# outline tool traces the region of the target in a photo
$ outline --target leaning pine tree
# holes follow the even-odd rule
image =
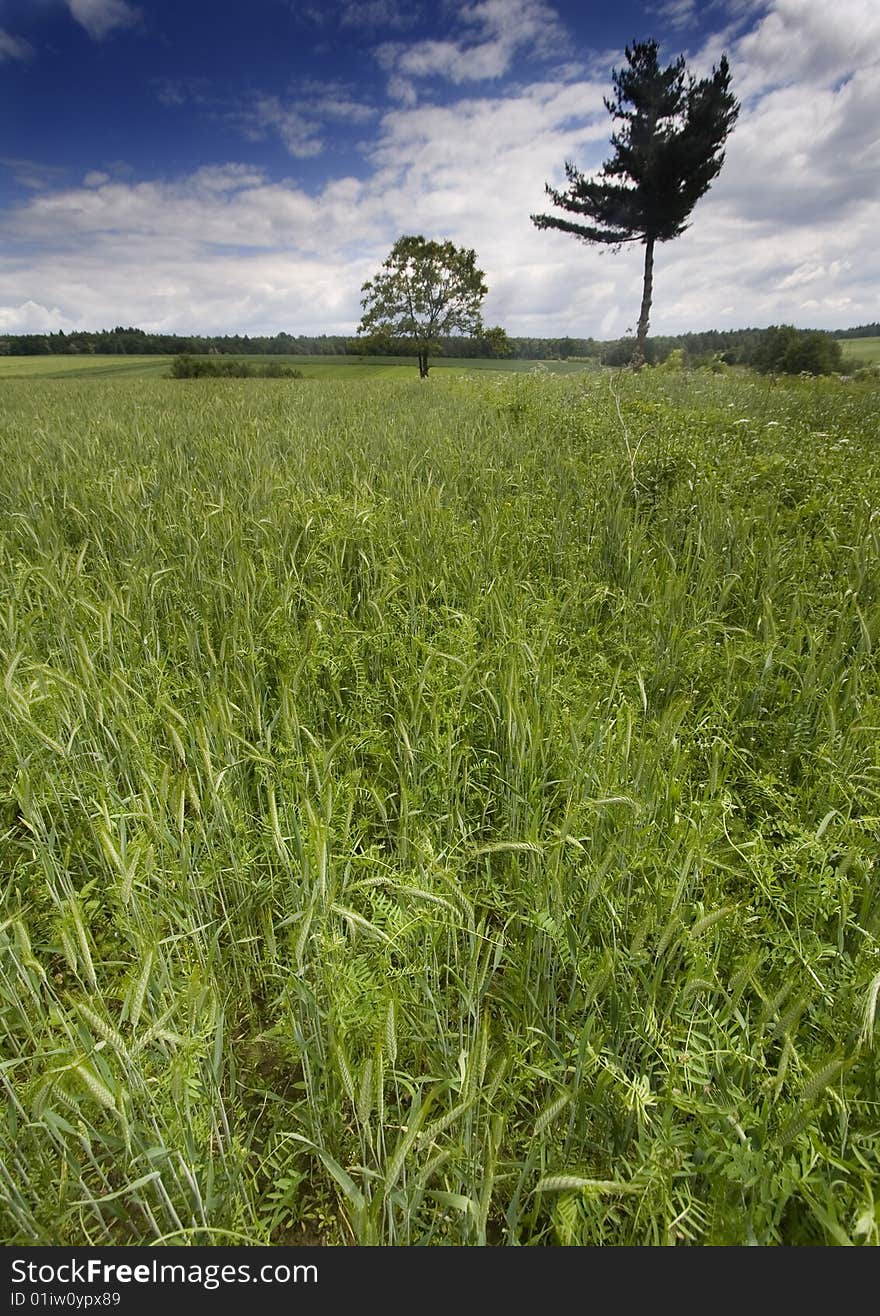
[[[547,185],[546,190],[555,205],[590,222],[584,223],[545,214],[530,217],[539,229],[556,228],[589,242],[615,246],[638,241],[645,245],[644,284],[633,362],[636,367],[643,365],[652,299],[654,246],[682,235],[693,207],[719,173],[724,159],[723,146],[736,120],[740,108],[730,89],[730,70],[725,56],[709,78],[696,81],[686,70],[683,56],[664,69],[658,65],[658,43],[651,39],[626,48],[627,68],[613,71],[614,100],[605,100],[606,109],[623,126],[610,137],[615,155],[604,163],[596,179],[585,178],[569,161],[564,165],[569,187],[563,193]]]

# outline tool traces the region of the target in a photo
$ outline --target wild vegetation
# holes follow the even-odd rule
[[[298,379],[303,377],[302,372],[277,360],[262,364],[255,364],[248,360],[234,357],[200,356],[181,354],[172,361],[168,377],[179,379],[206,378],[276,378]]]
[[[381,378],[356,388],[318,381],[4,380],[0,449],[0,881],[0,1077],[8,1102],[0,1139],[3,1238],[18,1244],[189,1242],[877,1244],[880,756],[878,385],[668,370],[626,374]]]

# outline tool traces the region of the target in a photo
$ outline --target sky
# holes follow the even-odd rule
[[[643,248],[637,243],[617,253],[532,224],[529,215],[551,209],[544,184],[563,187],[566,159],[588,175],[608,157],[613,125],[603,101],[628,43],[654,38],[664,63],[682,54],[696,77],[706,76],[726,52],[741,110],[720,175],[694,209],[687,233],[656,250],[652,333],[781,324],[834,329],[880,320],[880,0],[303,0],[0,0],[0,333],[110,328],[118,324],[168,332],[354,334],[361,311],[361,290],[401,235],[414,232],[474,249],[488,286],[483,319],[516,336],[618,337],[634,329],[640,301]]]

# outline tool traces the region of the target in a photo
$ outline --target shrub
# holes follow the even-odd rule
[[[661,363],[656,368],[661,371],[673,373],[682,371],[685,367],[684,352],[682,348],[677,348],[670,351]]]
[[[602,353],[602,360],[603,364],[614,367],[629,366],[632,362],[636,345],[634,337],[627,336],[615,342],[605,346]],[[647,364],[651,365],[656,364],[658,355],[657,343],[649,338],[645,345],[645,359]]]
[[[266,365],[252,364],[232,358],[219,359],[214,357],[183,354],[174,358],[169,373],[171,378],[179,379],[192,378],[246,378],[250,377],[273,378],[303,378],[302,372],[297,369],[274,362]]]
[[[818,331],[802,331],[790,325],[772,326],[764,333],[755,347],[748,363],[760,373],[796,374],[803,373],[818,375],[837,373],[842,369],[842,353],[840,345],[830,334]]]

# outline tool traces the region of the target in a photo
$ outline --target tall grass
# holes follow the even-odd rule
[[[830,381],[777,383],[645,372],[641,377],[385,380],[359,388],[257,381],[4,383],[0,423],[0,656],[3,739],[0,745],[0,1079],[9,1101],[0,1146],[3,1235],[16,1243],[873,1243],[878,1241],[878,806],[880,481],[876,389]]]

